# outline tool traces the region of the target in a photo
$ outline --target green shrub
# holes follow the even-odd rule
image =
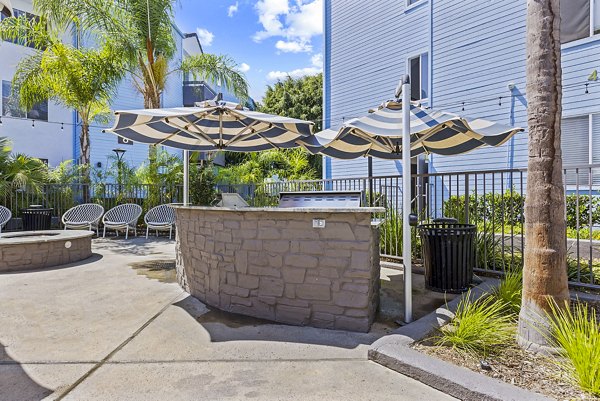
[[[492,293],[492,294],[497,301],[504,305],[505,311],[510,315],[517,317],[521,309],[522,293],[522,270],[507,270],[499,285]]]
[[[595,310],[582,303],[577,303],[571,308],[560,308],[556,305],[552,305],[551,327],[554,345],[559,349],[559,353],[565,359],[555,359],[556,363],[567,373],[571,380],[583,390],[600,397],[600,327]]]
[[[493,297],[489,296],[473,301],[469,292],[458,305],[454,318],[446,325],[441,328],[436,343],[440,345],[450,346],[458,350],[484,357],[499,351],[512,341],[515,333],[514,318],[505,314],[505,306]]]
[[[468,196],[469,222],[481,222],[485,221],[490,225],[494,225],[500,228],[504,225],[518,225],[524,223],[524,207],[525,197],[515,190],[508,190],[501,194],[496,193],[472,194]],[[579,215],[579,229],[589,228],[590,210],[591,206],[592,226],[600,224],[600,196],[594,196],[584,195],[568,194],[566,199],[567,227],[572,230],[577,229],[577,219]],[[464,223],[466,219],[465,208],[465,195],[449,197],[443,204],[443,212],[445,217],[453,217]]]
[[[578,265],[577,258],[572,257],[570,253],[567,257],[567,270],[569,281],[579,281],[583,283],[600,283],[600,259],[592,259],[591,261],[587,259],[581,258]]]
[[[588,195],[582,195],[570,194],[566,196],[567,227],[571,229],[577,229],[577,218],[579,215],[579,227],[589,227],[590,211],[590,205],[592,208],[591,216],[592,218],[592,226],[600,224],[600,197],[596,196],[589,197]]]
[[[478,232],[476,239],[476,262],[478,268],[492,270],[509,270],[511,271],[522,270],[523,264],[523,258],[522,254],[518,249],[514,249],[512,253],[510,251],[510,246],[502,246],[502,238],[489,231],[487,232]]]
[[[215,198],[216,194],[215,186],[216,182],[216,176],[214,172],[212,163],[207,163],[206,165],[196,166],[192,170],[190,176],[190,200],[193,205],[198,205],[207,206],[211,205]]]
[[[468,196],[469,222],[479,222],[486,221],[490,224],[494,224],[500,226],[504,224],[514,225],[523,222],[525,198],[517,190],[506,190],[503,194],[498,193],[472,194]],[[450,196],[443,204],[443,213],[445,217],[452,217],[457,219],[462,223],[466,222],[465,205],[466,201],[464,195],[460,196]]]

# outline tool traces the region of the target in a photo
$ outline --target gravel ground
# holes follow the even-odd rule
[[[482,370],[480,359],[475,356],[466,354],[445,346],[436,346],[432,340],[425,340],[413,345],[414,349],[429,355],[471,370],[535,392],[540,393],[558,400],[600,400],[599,398],[583,392],[571,384],[561,371],[548,357],[525,351],[513,344],[498,355],[490,356],[486,361],[490,366],[490,370]]]

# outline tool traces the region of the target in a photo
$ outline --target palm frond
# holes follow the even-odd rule
[[[222,55],[217,55],[204,53],[204,54],[189,56],[184,59],[181,65],[181,70],[186,73],[190,73],[196,79],[201,79],[223,85],[231,92],[242,101],[248,100],[248,84],[244,74],[239,71],[237,65],[233,59],[228,56]]]

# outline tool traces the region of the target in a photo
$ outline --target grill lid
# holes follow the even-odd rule
[[[309,207],[332,208],[353,208],[362,206],[363,202],[363,191],[321,191],[317,192],[280,192],[279,208],[286,208]]]

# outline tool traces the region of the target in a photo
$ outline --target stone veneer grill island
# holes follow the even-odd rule
[[[295,325],[306,325],[324,328],[367,332],[375,316],[379,298],[379,229],[372,221],[372,214],[384,212],[383,208],[243,208],[237,209],[206,207],[176,206],[177,232],[177,275],[180,285],[193,296],[210,305],[222,310]],[[325,219],[325,227],[313,228],[313,219]]]

